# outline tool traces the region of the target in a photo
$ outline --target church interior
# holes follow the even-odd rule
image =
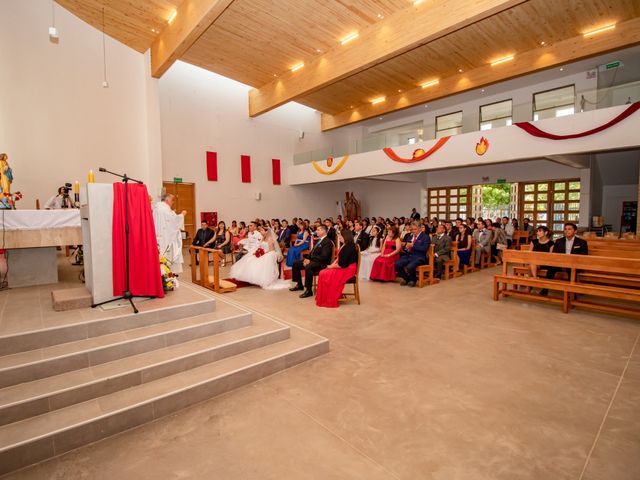
[[[640,477],[640,221],[640,1],[629,0],[0,0],[0,397],[0,479],[127,479],[636,480]]]

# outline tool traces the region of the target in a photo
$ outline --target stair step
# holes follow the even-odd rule
[[[0,474],[5,473],[35,463],[154,420],[238,387],[252,382],[327,352],[330,346],[327,339],[290,326],[291,335],[289,339],[165,377],[104,396],[0,427]]]
[[[230,315],[229,310],[235,308],[228,306],[211,313],[166,322],[48,347],[42,349],[8,355],[0,358],[0,388],[44,378],[73,370],[77,370],[169,346],[225,331],[251,325],[251,314],[237,309]]]
[[[213,312],[216,308],[216,300],[205,296],[203,299],[180,305],[167,306],[160,308],[152,308],[151,305],[158,305],[158,302],[169,302],[165,299],[140,304],[140,313],[134,314],[128,309],[118,309],[119,313],[110,314],[99,310],[92,310],[86,313],[88,320],[77,321],[36,330],[0,336],[0,355],[6,355],[40,349],[55,345],[99,336],[174,320]]]
[[[148,382],[254,349],[285,340],[290,337],[289,328],[285,325],[259,318],[253,325],[217,334],[91,367],[4,388],[0,390],[0,426],[42,414]]]

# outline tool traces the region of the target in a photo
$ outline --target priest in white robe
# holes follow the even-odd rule
[[[182,272],[183,257],[182,250],[182,231],[184,228],[184,218],[186,211],[177,214],[173,211],[172,207],[175,197],[171,194],[162,194],[162,200],[156,203],[153,208],[153,216],[156,234],[160,255],[165,256],[170,264],[170,268],[173,273],[178,274]]]

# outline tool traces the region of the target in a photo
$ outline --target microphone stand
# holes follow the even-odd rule
[[[125,191],[125,287],[122,296],[103,302],[90,305],[93,308],[109,303],[122,300],[129,300],[135,314],[139,313],[133,301],[133,296],[130,290],[130,274],[129,251],[129,209],[128,186],[130,181],[140,184],[144,182],[128,177],[126,173],[123,175],[109,171],[104,168],[100,167],[99,171],[111,174],[122,179]],[[156,298],[153,296],[148,296],[148,298]]]

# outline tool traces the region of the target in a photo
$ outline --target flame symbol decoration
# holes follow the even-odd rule
[[[481,137],[480,141],[476,144],[475,150],[477,155],[481,156],[485,154],[487,151],[489,147],[489,142],[485,137]]]
[[[333,162],[333,157],[331,156],[329,156],[326,161],[327,162],[327,166],[330,167],[332,166]]]
[[[426,153],[424,149],[420,148],[418,148],[413,152],[412,157],[414,159],[422,156]]]

